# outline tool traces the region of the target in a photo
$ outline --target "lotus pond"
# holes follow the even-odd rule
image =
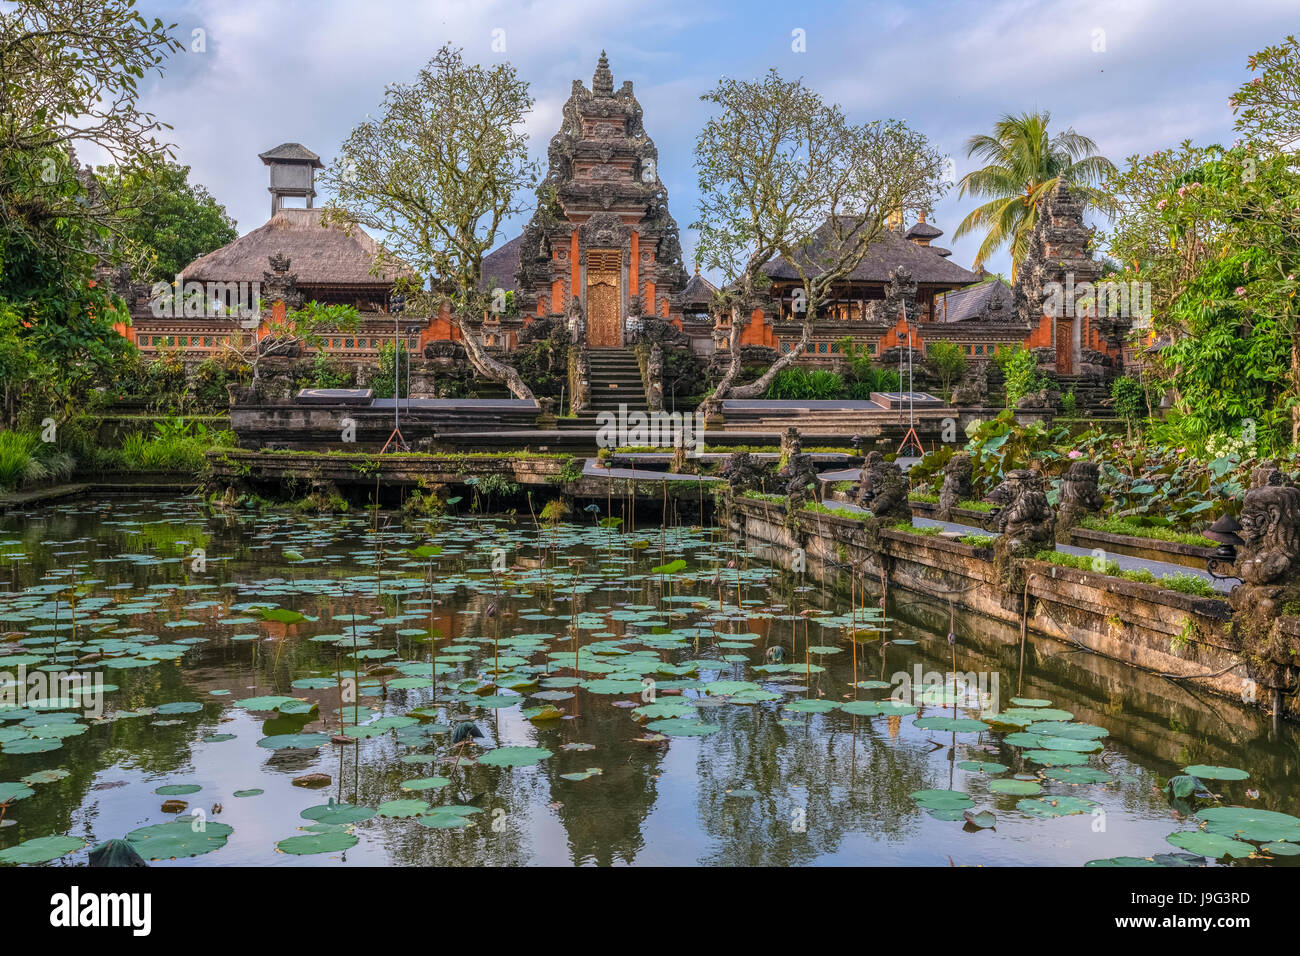
[[[621,531],[584,523],[538,529],[528,518],[454,517],[432,524],[387,513],[322,517],[213,510],[200,502],[116,498],[4,516],[0,530],[0,864],[84,865],[95,844],[123,837],[155,865],[988,864],[1289,865],[1300,849],[1294,733],[1257,713],[1064,646],[1034,641],[1022,661],[1015,634],[900,590],[881,613],[877,594],[843,593],[783,572],[709,529]],[[900,672],[918,678],[907,702],[890,701]],[[41,679],[75,674],[42,698]]]

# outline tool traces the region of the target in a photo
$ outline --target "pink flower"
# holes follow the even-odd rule
[[[1246,291],[1245,287],[1240,287],[1240,286],[1235,289],[1235,293],[1237,296],[1241,296],[1245,295]]]
[[[1166,207],[1168,200],[1162,199],[1157,202],[1157,209],[1162,210]]]
[[[1251,79],[1251,85],[1259,85],[1262,81],[1262,77],[1256,77]]]
[[[1181,187],[1177,190],[1178,195],[1181,197],[1185,196],[1187,189],[1186,186]]]
[[[1082,457],[1082,452],[1076,449],[1069,451],[1068,456],[1071,459],[1077,459]]]

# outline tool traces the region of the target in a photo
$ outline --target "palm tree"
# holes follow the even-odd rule
[[[1023,257],[1042,202],[1062,180],[1077,187],[1087,207],[1112,215],[1115,207],[1112,197],[1094,186],[1115,169],[1106,157],[1098,155],[1095,141],[1069,129],[1052,138],[1049,133],[1050,113],[1044,111],[1004,116],[994,125],[993,135],[975,134],[966,142],[967,156],[985,160],[988,164],[963,176],[958,194],[991,197],[990,201],[970,212],[956,229],[954,239],[982,229],[987,231],[973,265],[977,269],[1000,248],[1009,244],[1014,271]]]

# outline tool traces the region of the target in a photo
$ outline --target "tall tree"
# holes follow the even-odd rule
[[[143,263],[142,280],[170,282],[193,260],[233,241],[238,235],[236,223],[203,185],[189,182],[190,166],[155,160],[134,168],[102,167],[96,172],[105,192],[119,199],[127,215],[121,232],[124,241],[134,245]]]
[[[118,242],[125,213],[118,199],[98,188],[92,173],[75,162],[75,148],[94,145],[121,167],[133,167],[169,153],[158,137],[169,127],[138,106],[138,84],[150,71],[161,74],[166,57],[182,47],[161,20],[147,21],[135,11],[135,0],[21,0],[0,13],[0,226],[9,236],[24,235],[34,249],[65,267],[67,285],[82,284],[87,261],[104,253]]]
[[[718,108],[696,139],[695,156],[700,192],[698,261],[728,276],[720,305],[731,313],[730,364],[711,398],[760,396],[776,376],[802,354],[832,287],[842,282],[861,262],[871,244],[879,238],[891,213],[909,210],[929,212],[942,187],[943,160],[924,136],[897,120],[850,124],[839,106],[826,103],[800,80],[785,81],[774,68],[758,81],[724,80],[700,98]],[[779,255],[795,268],[801,285],[802,334],[799,344],[783,355],[754,382],[741,386],[733,385],[741,369],[741,337],[770,283],[762,269]]]
[[[1043,199],[1052,193],[1061,179],[1075,186],[1088,207],[1110,214],[1115,207],[1107,194],[1095,185],[1115,169],[1109,160],[1098,154],[1095,141],[1069,128],[1052,138],[1049,129],[1050,113],[1045,111],[1003,116],[994,126],[993,135],[977,134],[966,141],[967,156],[987,162],[985,166],[967,173],[959,182],[959,197],[968,194],[991,199],[968,214],[955,231],[954,239],[982,230],[986,233],[973,264],[978,269],[1003,246],[1010,246],[1014,272],[1023,258]]]
[[[517,398],[531,399],[533,394],[513,367],[487,351],[481,325],[492,304],[491,292],[481,288],[483,257],[495,242],[502,222],[523,210],[516,196],[536,180],[537,166],[528,160],[523,120],[533,105],[527,86],[508,62],[489,67],[466,64],[459,49],[445,44],[409,84],[388,85],[378,117],[366,119],[352,131],[323,179],[336,194],[327,207],[327,218],[347,224],[358,224],[381,231],[385,236],[378,267],[392,260],[414,269],[427,284],[407,286],[408,308],[436,310],[447,304],[476,372],[494,381],[503,382]]]

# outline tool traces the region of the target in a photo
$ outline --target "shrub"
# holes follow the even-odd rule
[[[781,370],[769,385],[765,395],[767,399],[790,400],[824,400],[842,397],[845,392],[844,379],[839,374],[820,369],[810,371],[799,367],[791,367]]]
[[[73,473],[75,462],[71,455],[59,450],[52,444],[42,442],[38,435],[29,432],[13,431],[1,431],[0,436],[0,488],[9,489],[36,482],[66,478]]]

